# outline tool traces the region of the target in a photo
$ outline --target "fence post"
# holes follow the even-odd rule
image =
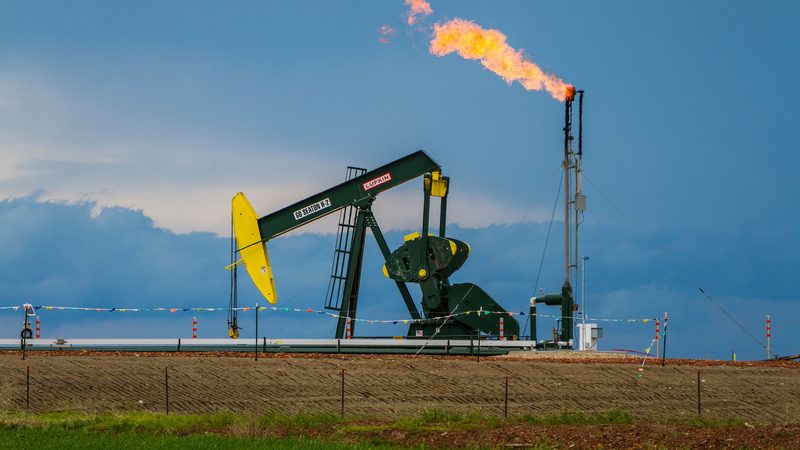
[[[343,367],[341,370],[341,418],[344,419],[345,409],[345,370]]]
[[[508,389],[509,379],[507,375],[505,378],[505,383],[504,406],[504,418],[508,419]]]
[[[169,399],[169,374],[168,367],[165,367],[164,371],[165,377],[165,407],[166,413],[168,416],[170,412]]]
[[[27,366],[26,371],[26,412],[29,412],[30,408],[30,366]]]
[[[700,370],[698,370],[697,373],[697,413],[698,417],[701,417],[701,385],[700,387],[701,379]]]

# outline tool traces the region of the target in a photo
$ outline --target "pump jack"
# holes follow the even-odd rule
[[[353,223],[339,223],[349,230],[343,252],[346,256],[343,291],[340,299],[327,307],[340,311],[335,337],[343,339],[348,318],[356,319],[365,240],[369,228],[385,260],[383,274],[395,282],[412,319],[407,336],[435,338],[472,337],[481,333],[499,335],[499,317],[495,314],[472,314],[452,315],[469,311],[487,311],[505,313],[504,309],[477,285],[470,283],[450,284],[450,276],[464,264],[470,252],[469,244],[446,236],[446,211],[450,177],[443,176],[439,165],[424,152],[420,150],[371,171],[367,171],[345,182],[267,215],[259,218],[243,193],[237,193],[232,202],[233,225],[237,251],[242,259],[228,267],[233,269],[243,263],[257,287],[270,303],[275,303],[277,298],[273,276],[265,244],[271,239],[345,208],[355,208]],[[405,236],[403,244],[392,253],[372,211],[372,205],[378,194],[423,175],[423,212],[421,232]],[[440,197],[439,235],[429,235],[430,197]],[[505,335],[514,338],[519,334],[519,325],[513,317],[503,314]],[[422,315],[416,306],[405,283],[415,283],[420,286]]]

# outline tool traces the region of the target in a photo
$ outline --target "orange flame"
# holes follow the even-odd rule
[[[429,53],[440,57],[455,52],[466,59],[479,60],[483,66],[503,78],[509,84],[517,80],[526,90],[545,90],[555,99],[563,101],[574,96],[574,88],[556,76],[544,72],[521,51],[515,49],[507,44],[505,35],[497,30],[485,29],[470,21],[457,18],[441,24],[437,23],[434,27],[434,36],[430,43]]]
[[[380,37],[379,37],[378,41],[383,44],[389,44],[391,41],[389,37],[390,36],[395,33],[396,30],[392,28],[386,24],[382,24],[379,30]]]
[[[418,19],[418,15],[423,17],[432,14],[433,11],[429,3],[425,0],[405,0],[405,4],[410,8],[408,15],[407,20],[408,25],[412,25],[416,23]]]

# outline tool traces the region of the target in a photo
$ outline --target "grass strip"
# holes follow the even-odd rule
[[[278,450],[287,449],[335,449],[360,449],[375,448],[375,445],[366,443],[338,444],[329,440],[323,440],[299,437],[267,438],[232,436],[209,434],[197,434],[185,436],[163,435],[130,432],[116,433],[96,433],[66,429],[2,428],[0,432],[0,449],[46,450],[53,449],[155,449],[234,449],[241,450],[269,448]]]

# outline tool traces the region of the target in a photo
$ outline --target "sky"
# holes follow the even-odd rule
[[[585,190],[589,204],[580,244],[587,261],[586,299],[589,317],[650,318],[670,312],[670,350],[675,356],[763,358],[764,316],[772,315],[774,352],[798,354],[800,292],[794,282],[800,244],[797,234],[800,155],[792,135],[800,95],[791,87],[800,76],[800,6],[790,1],[620,2],[431,1],[433,13],[409,27],[403,0],[322,2],[3,2],[0,10],[0,305],[30,303],[77,306],[227,306],[230,198],[242,190],[263,215],[341,182],[347,165],[373,168],[422,148],[452,177],[449,236],[469,242],[474,252],[453,281],[477,283],[509,310],[525,310],[535,290],[560,288],[562,227],[557,211],[551,235],[547,237],[562,155],[563,104],[543,92],[526,90],[455,54],[438,57],[427,51],[434,24],[460,17],[499,31],[543,69],[584,90]],[[333,250],[334,220],[325,219],[269,243],[281,306],[322,307]],[[191,317],[152,313],[121,317],[96,313],[42,313],[45,337],[174,337],[191,333]],[[399,246],[403,235],[420,227],[421,191],[416,180],[379,196],[374,211],[392,247]],[[407,318],[395,286],[380,274],[381,259],[372,241],[366,251],[362,318]],[[275,313],[263,318],[269,337],[331,337],[333,320]],[[652,323],[606,323],[601,348],[645,349],[653,335]],[[200,316],[201,336],[223,337],[225,313]],[[0,336],[17,337],[20,317],[0,310]],[[398,326],[363,326],[365,335],[404,335]],[[264,302],[252,286],[240,283],[240,303]],[[752,339],[716,306],[721,306],[756,338]],[[545,264],[537,286],[536,277],[543,252]],[[254,331],[244,316],[245,334]],[[697,291],[701,286],[717,304]],[[395,31],[381,34],[383,24]]]

